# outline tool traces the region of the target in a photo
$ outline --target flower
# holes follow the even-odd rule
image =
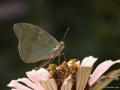
[[[117,63],[120,63],[120,60],[113,61],[111,60],[107,60],[98,65],[95,70],[91,73],[94,64],[97,60],[97,58],[92,57],[94,56],[88,56],[90,57],[86,57],[80,62],[80,61],[76,59],[72,59],[68,62],[64,61],[61,65],[50,64],[48,68],[47,69],[43,68],[41,68],[37,70],[33,69],[32,71],[26,72],[27,78],[21,78],[16,80],[12,80],[7,86],[13,88],[10,90],[90,90],[101,90],[106,86],[113,80],[119,76],[120,76],[120,69],[110,72],[103,76],[104,73],[113,65]]]
[[[47,70],[43,68],[38,69],[40,70],[35,70],[33,69],[32,71],[26,72],[26,74],[28,78],[21,78],[16,80],[12,80],[8,85],[9,87],[13,87],[14,89],[12,90],[49,90],[50,87],[52,90],[57,90],[57,88],[55,84],[56,84],[55,81],[51,76]],[[24,85],[22,84],[20,83],[24,83]]]

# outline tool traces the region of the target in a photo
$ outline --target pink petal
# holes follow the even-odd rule
[[[46,69],[42,68],[38,69],[40,70],[34,70],[27,72],[26,73],[26,74],[31,81],[35,82],[39,82],[40,80],[47,81],[45,80],[49,79],[50,75],[48,71]]]
[[[88,56],[90,57],[85,57],[82,61],[80,66],[83,67],[81,66],[88,67],[92,67],[97,60],[97,58],[92,57],[94,56]]]
[[[100,78],[102,74],[110,68],[113,64],[120,63],[120,60],[113,61],[109,60],[108,60],[104,62],[100,64],[99,64],[92,74],[89,80],[89,85],[91,86]]]
[[[6,86],[11,87],[12,87],[16,89],[17,90],[33,90],[17,82],[17,80],[13,80]]]
[[[35,90],[45,90],[41,85],[37,85],[29,80],[30,79],[25,78],[21,78],[21,79],[16,80],[24,83],[29,87]],[[40,84],[40,83],[39,82],[39,84]]]
[[[22,90],[34,90],[32,89],[37,90],[45,90],[43,86],[42,87],[41,82],[47,81],[49,78],[50,77],[51,77],[49,73],[46,69],[42,68],[38,69],[40,70],[34,70],[27,72],[26,73],[28,77],[29,78],[22,78],[17,80],[13,80],[10,82],[11,83],[7,85],[10,87],[14,87],[11,89]],[[25,86],[18,82],[21,82],[25,84],[27,86]]]
[[[72,79],[72,75],[69,75],[64,81],[61,87],[61,90],[71,90],[72,88],[73,83]]]
[[[10,89],[13,90],[21,90],[19,89]]]
[[[21,90],[19,89],[10,89],[13,90]]]

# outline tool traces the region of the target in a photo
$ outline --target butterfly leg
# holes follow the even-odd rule
[[[64,52],[60,54],[62,56],[63,54],[63,56],[66,61],[66,57]]]
[[[65,61],[66,59],[64,51],[63,53],[59,54],[58,57],[59,55],[58,60],[59,65],[60,63],[62,54]]]
[[[61,56],[60,53],[58,59],[58,64],[60,64],[60,60]]]
[[[54,60],[54,58],[50,59],[50,64],[52,64]]]

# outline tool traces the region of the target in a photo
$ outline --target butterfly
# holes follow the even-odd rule
[[[21,59],[26,63],[33,63],[41,61],[44,61],[44,63],[51,59],[53,59],[58,56],[59,56],[62,51],[64,48],[64,42],[62,41],[58,42],[54,37],[47,32],[41,28],[37,26],[27,23],[17,23],[15,24],[14,24],[13,28],[16,35],[19,41],[19,43],[18,48]]]

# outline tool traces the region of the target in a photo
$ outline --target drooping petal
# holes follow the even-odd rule
[[[26,76],[27,74],[28,78],[22,78],[15,80],[11,81],[11,83],[7,85],[10,87],[14,87],[11,89],[20,90],[57,90],[57,86],[55,81],[51,76],[47,70],[43,68],[38,69],[40,70],[35,70],[33,69],[32,71],[26,72]]]
[[[19,89],[10,89],[13,90],[21,90]]]
[[[108,70],[113,64],[120,63],[120,60],[113,61],[109,60],[108,60],[104,62],[97,66],[97,67],[92,74],[89,80],[89,85],[91,86],[100,78],[102,74]]]
[[[13,80],[6,86],[11,87],[14,89],[19,90],[33,90],[21,84],[16,80]]]
[[[37,84],[38,86],[39,84],[45,88],[45,90],[57,90],[57,86],[55,81],[52,77],[51,79],[51,76],[47,70],[43,68],[38,69],[40,70],[33,70],[30,72],[28,72],[26,73],[30,80],[31,80]],[[39,83],[38,84],[38,82],[39,82]]]
[[[70,74],[65,80],[63,83],[62,88],[61,86],[61,90],[71,90],[72,88],[73,83],[72,80],[72,76]]]
[[[26,72],[26,74],[31,81],[35,82],[39,82],[40,80],[47,81],[45,80],[49,79],[50,75],[48,71],[46,69],[42,68],[38,69],[40,70],[35,70],[33,69],[32,71]]]
[[[51,90],[57,90],[57,85],[54,79],[52,78],[53,79],[49,79],[51,85],[53,89]]]
[[[76,84],[76,90],[84,90],[86,85],[87,85],[88,79],[89,79],[92,68],[93,67],[79,67],[77,72],[76,81],[77,79]]]
[[[120,69],[116,70],[110,72],[104,76],[101,77],[98,81],[99,82],[96,82],[91,88],[90,86],[90,90],[102,90],[110,83],[114,80],[119,79],[120,73]]]
[[[10,89],[13,90],[22,90],[20,89]]]
[[[92,57],[94,56],[88,56],[90,57],[85,57],[82,61],[80,66],[83,67],[81,66],[88,67],[92,67],[97,60],[97,58]]]
[[[36,85],[35,83],[32,82],[28,78],[20,78],[20,79],[17,79],[17,81],[24,83],[26,85],[31,88],[35,90],[39,90],[40,89],[40,90],[46,90],[40,85],[38,86],[38,85]],[[40,83],[39,83],[40,84]],[[40,86],[40,87],[39,87]],[[42,87],[42,88],[41,87]]]
[[[41,85],[46,89],[44,90],[57,90],[57,86],[55,80],[52,78],[51,78],[46,81],[40,81]]]

